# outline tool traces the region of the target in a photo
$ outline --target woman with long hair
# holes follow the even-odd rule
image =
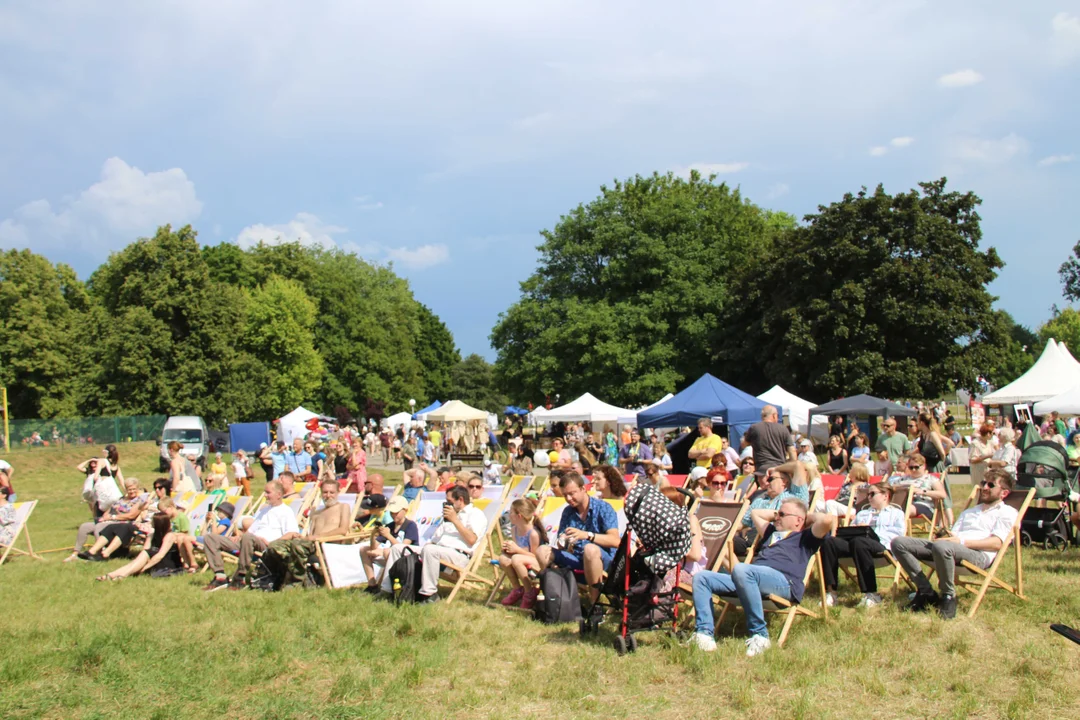
[[[363,448],[363,442],[358,438],[353,440],[351,452],[347,464],[349,483],[347,487],[347,492],[352,492],[359,493],[363,491],[367,475],[367,455]]]
[[[839,435],[832,435],[829,439],[829,445],[826,459],[826,463],[830,473],[842,475],[846,474],[849,469],[848,454],[843,445],[843,438]]]
[[[97,581],[118,580],[134,575],[147,572],[156,567],[178,571],[184,566],[174,540],[175,536],[171,530],[171,521],[168,515],[163,512],[158,512],[153,515],[144,547],[135,558],[125,565],[105,575],[97,577]]]
[[[931,413],[925,412],[919,415],[917,419],[917,426],[919,434],[918,452],[926,460],[928,472],[940,473],[945,470],[947,452],[944,440],[939,427],[937,421]]]

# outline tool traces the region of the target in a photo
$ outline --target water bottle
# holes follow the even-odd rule
[[[399,578],[393,578],[393,591],[394,595],[398,595],[402,589],[401,583]]]

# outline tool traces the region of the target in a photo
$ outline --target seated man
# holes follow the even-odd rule
[[[303,538],[298,531],[286,533],[270,544],[267,551],[268,559],[271,563],[278,563],[285,568],[284,583],[306,580],[306,566],[311,557],[316,551],[316,541],[325,538],[348,534],[352,520],[353,508],[338,501],[340,486],[335,478],[325,478],[320,485],[323,507],[312,512],[309,518],[308,535]]]
[[[446,494],[442,521],[429,542],[420,551],[422,567],[419,603],[433,603],[439,600],[437,589],[441,562],[445,561],[460,567],[466,566],[472,554],[474,545],[487,532],[487,519],[482,511],[471,505],[467,488],[454,486]],[[386,560],[386,567],[390,568],[401,556],[406,545],[400,544],[391,547]],[[388,595],[392,593],[390,573],[384,572],[381,587],[383,594]]]
[[[298,497],[299,493],[295,489],[295,475],[290,471],[284,471],[278,476],[277,480],[280,484],[282,488],[282,500],[288,500],[294,497]]]
[[[403,476],[403,488],[402,495],[406,500],[410,502],[420,495],[424,490],[428,489],[425,484],[425,474],[423,468],[412,468],[404,471]]]
[[[292,509],[282,504],[283,494],[282,482],[272,481],[266,484],[265,492],[268,510],[246,528],[238,541],[223,535],[210,535],[205,538],[204,550],[209,568],[214,572],[214,578],[203,590],[210,592],[228,586],[237,590],[243,590],[255,550],[266,550],[270,543],[289,533],[299,533],[298,523]],[[238,569],[231,582],[226,579],[222,551],[238,552]]]
[[[785,502],[791,499],[797,499],[808,505],[809,499],[805,466],[797,461],[791,461],[764,471],[758,471],[754,474],[759,478],[759,484],[763,485],[765,491],[754,496],[742,521],[742,525],[733,541],[735,552],[740,557],[744,557],[756,538],[756,529],[752,519],[753,512],[759,509],[776,510]]]
[[[924,611],[934,604],[943,619],[953,619],[956,613],[955,568],[964,560],[984,569],[988,568],[1011,533],[1018,515],[1016,509],[1002,502],[1013,488],[1015,478],[1001,468],[989,468],[985,473],[979,488],[979,504],[963,512],[952,527],[951,535],[934,541],[920,538],[898,537],[892,540],[891,549],[897,561],[905,570],[917,589],[913,600],[904,609],[912,611]],[[923,571],[920,560],[933,561],[937,573],[940,595],[934,591]]]
[[[746,655],[752,658],[771,647],[763,610],[763,598],[767,595],[775,595],[796,603],[801,601],[804,590],[803,580],[808,562],[835,526],[836,516],[826,514],[808,515],[806,502],[796,499],[787,499],[778,510],[765,509],[753,510],[752,518],[761,541],[751,563],[738,563],[731,574],[701,570],[693,577],[693,598],[696,616],[696,631],[692,639],[695,646],[704,651],[715,651],[712,598],[714,594],[738,596],[746,617],[748,635]],[[805,527],[808,522],[813,523],[809,529]]]
[[[385,568],[385,562],[392,548],[399,545],[411,545],[415,546],[419,544],[419,531],[416,522],[407,517],[409,504],[404,497],[396,496],[389,501],[385,508],[391,517],[391,524],[377,524],[372,533],[369,546],[361,549],[360,554],[367,578],[368,586],[367,591],[374,593],[379,591],[378,578],[374,565],[377,561]]]
[[[835,604],[837,595],[839,559],[849,557],[854,559],[859,587],[864,594],[859,607],[874,607],[883,601],[877,590],[877,579],[874,559],[882,556],[894,538],[905,534],[907,521],[902,510],[890,504],[893,493],[892,487],[883,483],[870,486],[867,492],[869,502],[868,506],[856,514],[853,525],[870,527],[873,534],[847,539],[830,535],[825,540],[821,549],[822,566],[827,590],[826,604],[831,607]]]
[[[584,489],[584,482],[580,475],[571,471],[562,476],[559,486],[567,505],[562,512],[555,547],[547,545],[537,548],[536,556],[542,570],[552,565],[583,571],[591,599],[594,603],[599,594],[599,586],[620,542],[620,536],[617,515],[611,505],[602,499],[590,497]]]

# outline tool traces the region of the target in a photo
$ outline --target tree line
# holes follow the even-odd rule
[[[407,283],[389,267],[370,264],[352,254],[297,244],[259,245],[246,250],[230,243],[201,247],[194,229],[162,226],[152,238],[139,239],[113,254],[82,283],[72,268],[23,249],[0,253],[0,384],[7,385],[12,418],[147,414],[198,414],[215,423],[272,419],[302,403],[330,414],[370,417],[406,408],[410,397],[423,405],[436,398],[446,400],[453,393],[455,372],[471,392],[476,358],[464,363],[447,327],[430,309],[415,300]]]
[[[931,398],[959,388],[974,389],[980,376],[1000,386],[1029,368],[1049,336],[1080,343],[1080,316],[1070,308],[1060,310],[1036,333],[1018,324],[1006,312],[992,308],[995,299],[986,288],[1005,265],[993,247],[983,249],[977,195],[948,189],[945,177],[897,194],[863,188],[798,220],[753,204],[735,189],[694,172],[686,179],[671,174],[638,176],[603,187],[595,201],[579,205],[543,234],[538,268],[521,286],[521,298],[502,314],[492,332],[497,380],[515,402],[591,392],[623,407],[644,404],[685,386],[707,371],[755,395],[776,383],[795,393],[820,400],[865,392],[894,398]],[[1080,243],[1060,272],[1069,299],[1080,299]]]

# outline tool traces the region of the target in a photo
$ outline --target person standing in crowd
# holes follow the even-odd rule
[[[888,459],[894,466],[898,459],[907,452],[910,446],[908,440],[901,434],[897,430],[897,422],[895,417],[886,417],[882,422],[882,432],[879,436],[875,448],[876,451],[886,450],[888,454]]]
[[[796,460],[797,456],[793,439],[788,428],[780,423],[777,408],[771,405],[765,405],[761,411],[761,421],[751,426],[746,434],[746,441],[754,450],[754,456],[759,472]]]
[[[354,440],[352,444],[352,449],[349,455],[346,466],[348,473],[349,483],[347,486],[347,492],[361,492],[364,486],[367,473],[367,456],[361,444],[358,440]]]
[[[829,440],[829,445],[826,458],[826,464],[830,473],[842,475],[846,474],[849,468],[848,457],[847,451],[843,446],[843,442],[841,436],[837,435],[832,435]]]
[[[976,435],[972,437],[969,449],[970,474],[972,485],[978,486],[987,470],[987,461],[992,459],[994,451],[993,446],[993,438],[994,428],[992,424],[985,422],[979,427]]]
[[[695,440],[688,453],[689,459],[696,461],[696,466],[708,469],[712,464],[712,458],[715,454],[723,452],[723,440],[713,432],[711,419],[706,417],[698,418],[697,425],[699,436]]]
[[[652,451],[647,445],[642,443],[639,429],[633,428],[630,433],[630,443],[623,448],[620,454],[620,462],[626,474],[645,476],[645,465],[653,459]]]
[[[256,460],[263,471],[265,476],[265,482],[270,482],[274,477],[274,460],[271,448],[265,443],[261,443],[256,454]]]
[[[225,475],[228,468],[223,459],[223,454],[220,452],[215,452],[214,462],[210,464],[210,473],[216,475]]]
[[[527,447],[524,443],[516,444],[510,464],[503,469],[505,473],[516,476],[529,476],[533,474],[533,464],[531,456],[531,448]]]
[[[609,431],[605,434],[604,441],[604,451],[602,460],[603,464],[618,465],[619,449],[616,437],[613,431]]]
[[[859,432],[854,439],[854,447],[850,450],[849,457],[850,464],[860,463],[869,466],[871,459],[867,436],[863,433]]]
[[[247,496],[251,496],[250,486],[253,475],[253,471],[246,453],[243,449],[239,449],[233,454],[232,465],[235,483],[242,488],[242,495]]]
[[[302,481],[309,475],[312,474],[312,457],[304,448],[303,440],[299,438],[294,438],[292,450],[285,453],[285,462],[286,470]]]

